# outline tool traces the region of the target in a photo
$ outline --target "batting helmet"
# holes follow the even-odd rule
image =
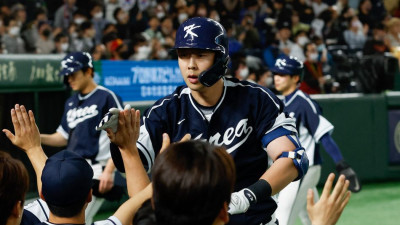
[[[174,49],[190,48],[211,50],[216,52],[215,63],[207,70],[202,72],[199,76],[199,81],[204,85],[209,87],[216,83],[226,72],[229,60],[228,49],[228,38],[225,30],[219,22],[208,18],[200,17],[196,17],[187,20],[180,25],[177,31]]]
[[[295,75],[299,75],[300,77],[300,81],[302,81],[303,77],[303,63],[299,61],[296,57],[283,55],[276,60],[274,67],[270,69],[273,74],[289,75],[293,76]]]
[[[67,76],[75,72],[85,68],[93,68],[92,59],[91,55],[89,53],[85,52],[74,52],[65,56],[61,63],[62,68],[59,74],[61,76]]]

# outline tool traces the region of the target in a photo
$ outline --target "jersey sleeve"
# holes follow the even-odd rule
[[[41,199],[37,199],[31,203],[25,206],[24,205],[24,210],[28,211],[34,215],[35,215],[37,219],[41,222],[47,221],[49,218],[49,209],[46,203]]]
[[[140,134],[137,143],[137,147],[141,154],[142,160],[143,163],[149,174],[154,163],[155,157],[158,153],[161,148],[162,140],[162,134],[167,131],[166,125],[164,121],[166,121],[166,113],[161,113],[164,111],[159,107],[157,107],[157,103],[145,111],[144,116],[142,116],[141,121]]]
[[[258,114],[256,116],[256,125],[257,135],[261,138],[263,147],[266,148],[269,143],[275,139],[282,136],[289,135],[297,134],[297,131],[295,127],[295,120],[283,112],[284,106],[282,102],[271,92],[268,90],[265,95],[261,95],[261,97],[258,102],[259,106],[258,110]]]
[[[308,130],[313,137],[316,142],[319,142],[322,136],[328,133],[332,133],[334,127],[333,126],[330,122],[321,115],[320,109],[318,105],[310,100],[311,101],[305,101],[301,115],[303,118],[302,117],[303,124]]]
[[[99,221],[94,222],[93,225],[122,225],[122,224],[118,218],[114,216],[110,216],[109,218],[105,220]]]
[[[66,107],[68,100],[65,102],[64,111],[61,120],[61,122],[56,131],[60,133],[64,138],[68,140],[69,138],[70,129],[68,125],[67,118],[67,107]]]

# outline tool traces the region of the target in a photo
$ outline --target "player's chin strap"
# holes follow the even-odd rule
[[[307,173],[309,165],[309,161],[306,153],[304,148],[303,147],[299,147],[294,150],[295,151],[283,152],[278,158],[286,157],[284,158],[289,158],[293,159],[293,162],[295,166],[298,171],[298,177],[293,181],[296,181],[300,179]]]

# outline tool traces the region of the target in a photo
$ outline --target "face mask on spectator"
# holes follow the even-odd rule
[[[244,67],[246,68],[240,70],[239,75],[242,79],[248,78],[246,77],[249,75],[249,71],[248,67]]]
[[[159,13],[158,11],[156,15],[158,19],[160,19],[164,18],[165,14],[163,11],[159,11]]]
[[[352,27],[356,27],[360,29],[362,28],[362,23],[358,20],[352,22]]]
[[[17,26],[13,26],[15,27],[11,27],[9,31],[9,34],[13,36],[18,36],[20,32],[20,28]]]
[[[77,38],[78,37],[78,33],[77,32],[73,32],[69,35],[73,38]]]
[[[75,21],[74,22],[78,25],[82,24],[85,20],[82,18],[77,18],[73,20]]]
[[[216,15],[216,17],[215,15],[213,19],[218,22],[220,22],[220,19],[219,15]]]
[[[158,58],[161,59],[166,59],[168,56],[168,52],[164,49],[162,49],[158,51],[157,54]]]
[[[298,44],[302,46],[303,46],[310,41],[309,40],[307,37],[303,36],[302,36],[298,38]]]
[[[267,77],[264,81],[266,87],[270,87],[271,86],[273,82],[273,78],[271,77]]]
[[[99,19],[103,17],[103,12],[99,12],[95,14],[94,13],[94,18]]]
[[[69,46],[69,44],[67,43],[62,43],[61,45],[61,49],[64,53],[65,52],[68,50]]]
[[[149,54],[151,51],[151,47],[149,47],[145,45],[143,46],[142,46],[138,48],[137,59],[140,60],[147,59]]]
[[[316,61],[318,60],[318,53],[310,53],[309,58],[311,59],[309,60]]]
[[[188,14],[186,13],[180,13],[178,16],[178,20],[180,24],[184,22],[188,17]]]

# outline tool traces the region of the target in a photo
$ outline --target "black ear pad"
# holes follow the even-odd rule
[[[222,57],[218,59],[217,59],[213,66],[209,69],[200,73],[199,77],[199,81],[205,86],[209,87],[213,85],[226,73],[227,69],[227,65],[229,61],[229,57]]]

